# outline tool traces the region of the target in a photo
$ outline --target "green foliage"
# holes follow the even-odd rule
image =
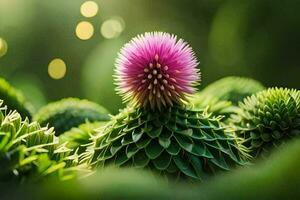
[[[289,142],[278,152],[276,152],[264,162],[241,169],[235,170],[230,173],[217,176],[210,181],[203,183],[195,184],[167,182],[144,171],[124,168],[120,169],[107,168],[99,171],[93,175],[83,179],[75,179],[68,182],[48,181],[38,185],[27,184],[22,186],[22,188],[13,187],[7,184],[3,185],[0,182],[1,194],[1,199],[27,199],[31,200],[36,199],[40,200],[67,199],[79,200],[86,199],[96,200],[101,199],[162,199],[205,200],[269,200],[297,199],[300,195],[299,187],[300,181],[300,172],[299,168],[300,162],[300,140],[295,140],[297,141]]]
[[[1,78],[0,79],[0,100],[3,100],[6,105],[7,105],[7,109],[12,111],[15,110],[25,119],[27,116],[30,120],[31,118],[31,113],[29,108],[30,106],[28,102],[26,102],[24,97],[22,93],[14,88],[5,80]]]
[[[224,116],[221,121],[225,122],[229,121],[227,119],[233,114],[235,114],[240,111],[237,105],[239,101],[240,101],[245,97],[253,94],[264,89],[264,88],[260,83],[255,80],[249,78],[239,77],[229,76],[231,77],[226,77],[219,80],[209,85],[201,91],[198,92],[190,97],[189,98],[190,104],[197,109],[206,109],[208,113],[210,113],[214,116],[220,115]]]
[[[66,131],[70,130],[72,127],[76,127],[81,124],[85,123],[87,121],[93,122],[96,121],[108,121],[110,118],[107,110],[99,105],[95,103],[91,102],[87,100],[82,100],[74,98],[68,98],[55,102],[51,103],[40,109],[36,115],[33,118],[43,126],[49,125],[50,127],[54,127],[57,136]]]
[[[207,96],[210,98],[212,97],[222,101],[228,101],[232,102],[233,105],[238,105],[238,102],[242,100],[246,97],[256,93],[264,89],[263,85],[257,81],[249,78],[239,77],[229,76],[231,77],[226,77],[216,81],[212,83],[205,88],[196,95],[205,96],[203,97]]]
[[[67,174],[69,170],[65,170],[65,167],[74,165],[73,157],[69,154],[71,150],[62,145],[58,146],[58,138],[55,137],[53,129],[41,128],[39,124],[35,122],[29,123],[28,119],[22,120],[20,115],[15,111],[11,111],[7,113],[7,109],[0,100],[0,164],[1,168],[0,173],[0,181],[11,181],[15,180],[19,182],[27,181],[27,179],[38,180],[46,176],[55,175],[63,179],[74,175],[70,174]]]
[[[241,109],[242,109],[240,115],[236,116],[233,120],[239,130],[238,132],[240,136],[246,139],[245,145],[251,149],[254,156],[257,156],[261,154],[268,154],[271,148],[276,147],[285,142],[286,140],[300,135],[300,90],[277,88],[270,88],[245,99],[240,105]]]
[[[219,100],[219,99],[212,96],[202,94],[201,91],[190,97],[189,98],[190,103],[194,108],[199,109],[205,109],[207,112],[212,114],[212,116],[217,116],[221,115],[224,117],[220,120],[222,121],[226,121],[230,116],[232,114],[236,113],[238,109],[238,107],[233,105],[232,104],[230,101]]]
[[[78,127],[75,127],[68,131],[60,135],[59,138],[60,143],[66,143],[66,146],[71,149],[76,150],[78,154],[80,154],[84,152],[89,144],[92,143],[92,137],[97,133],[97,129],[100,127],[104,126],[104,125],[109,122],[95,122],[91,123],[87,122],[89,123],[82,124]]]
[[[233,134],[226,132],[219,122],[218,118],[211,118],[203,112],[193,111],[178,107],[172,107],[161,112],[157,112],[149,110],[129,108],[125,110],[115,117],[109,124],[105,126],[96,139],[94,147],[90,149],[93,153],[91,160],[92,165],[100,167],[112,164],[118,166],[132,166],[138,168],[145,168],[150,169],[168,177],[177,178],[189,178],[198,180],[202,180],[218,171],[222,170],[227,171],[232,167],[238,165],[245,165],[247,154],[245,149],[239,142]]]
[[[75,200],[92,199],[124,200],[141,199],[145,200],[162,199],[174,199],[176,191],[173,192],[166,182],[158,177],[154,176],[151,173],[140,170],[132,169],[126,169],[106,168],[86,178],[85,178],[63,182],[49,180],[38,185],[29,184],[23,185],[23,188],[10,187],[7,185],[0,185],[0,187],[5,189],[2,193],[1,200],[5,199],[6,195],[8,195],[9,199],[31,199],[29,200],[38,199],[48,200],[59,199],[70,199]],[[180,189],[181,192],[185,190]],[[186,196],[190,195],[185,193]]]
[[[299,199],[300,193],[299,189],[300,179],[300,172],[299,168],[300,162],[300,140],[295,138],[295,141],[288,141],[281,149],[276,151],[266,160],[250,167],[238,170],[232,173],[217,177],[212,181],[198,188],[198,194],[201,194],[196,199],[215,200],[254,200],[252,199],[261,200],[270,200]]]

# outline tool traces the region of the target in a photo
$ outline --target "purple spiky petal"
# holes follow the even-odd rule
[[[125,101],[132,101],[135,105],[147,107],[161,110],[162,107],[173,106],[173,104],[180,104],[185,98],[187,94],[191,94],[195,92],[195,86],[199,82],[200,76],[199,70],[197,68],[198,62],[191,47],[181,39],[177,40],[177,36],[161,32],[152,32],[139,35],[134,38],[122,48],[116,62],[116,70],[117,88],[118,92],[122,94]]]

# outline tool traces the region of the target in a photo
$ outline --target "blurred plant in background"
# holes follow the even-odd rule
[[[39,110],[34,116],[34,120],[41,124],[43,126],[49,125],[50,127],[54,127],[55,131],[57,136],[69,130],[73,127],[77,127],[82,124],[86,122],[104,121],[108,121],[110,118],[107,110],[101,106],[93,102],[86,100],[82,100],[75,98],[66,98],[59,101],[50,103]]]
[[[227,75],[239,75],[252,77],[260,81],[266,86],[283,86],[299,88],[299,62],[296,44],[299,44],[300,26],[298,12],[300,5],[298,1],[261,1],[257,0],[251,1],[225,0],[171,1],[130,0],[119,1],[115,0],[107,1],[97,0],[91,1],[75,0],[71,1],[7,0],[0,0],[0,73],[15,86],[26,92],[25,96],[34,103],[35,107],[39,108],[47,102],[71,96],[75,96],[95,101],[107,107],[112,113],[116,113],[122,107],[120,98],[115,93],[112,79],[114,60],[120,47],[134,35],[147,31],[160,30],[174,33],[192,43],[195,50],[200,59],[203,74],[210,74],[203,79],[203,86],[217,79]]]

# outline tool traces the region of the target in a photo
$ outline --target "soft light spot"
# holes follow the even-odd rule
[[[0,38],[0,57],[2,57],[7,53],[8,47],[7,43],[4,39]]]
[[[85,17],[94,17],[98,12],[98,4],[96,2],[92,1],[87,1],[85,2],[81,5],[80,10],[81,14]]]
[[[83,40],[87,40],[91,38],[92,37],[94,33],[94,29],[93,25],[89,22],[85,21],[83,21],[79,23],[78,24],[76,28],[76,35],[79,39]]]
[[[104,37],[108,39],[117,38],[122,32],[124,30],[125,24],[122,18],[118,17],[114,17],[114,18],[109,19],[103,22],[101,26],[101,33],[103,36]]]
[[[54,59],[49,63],[48,68],[48,73],[51,78],[56,79],[60,79],[64,77],[66,73],[66,66],[65,62],[61,59],[60,58],[56,58]]]

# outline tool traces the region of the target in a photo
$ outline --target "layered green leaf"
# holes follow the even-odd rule
[[[101,167],[113,164],[119,166],[131,166],[150,169],[166,176],[176,178],[180,177],[201,180],[219,171],[226,171],[235,166],[247,164],[247,154],[245,149],[231,132],[226,132],[217,118],[211,118],[201,111],[195,111],[175,106],[167,109],[161,112],[155,112],[150,110],[134,108],[128,108],[112,119],[98,134],[95,138],[94,145],[89,149],[93,149],[92,154],[90,157],[92,165],[96,167]]]
[[[277,88],[270,88],[250,97],[246,98],[240,105],[241,111],[238,116],[234,116],[232,120],[237,128],[239,136],[246,139],[245,145],[249,147],[252,151],[253,156],[258,156],[262,154],[267,155],[272,148],[280,146],[285,141],[300,135],[300,90]]]

